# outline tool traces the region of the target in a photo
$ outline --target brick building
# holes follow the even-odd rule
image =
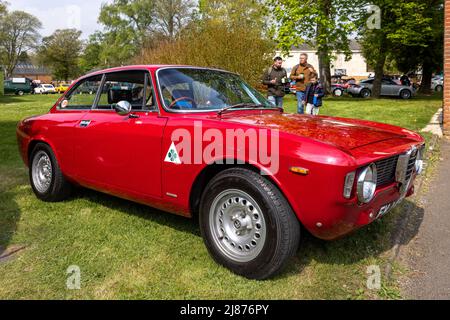
[[[450,0],[445,0],[445,22],[444,29],[445,27],[444,38],[444,80],[445,78],[444,85],[444,110],[443,127],[445,135],[450,135],[450,81],[448,81],[447,76],[450,75]]]
[[[38,80],[44,83],[49,83],[53,80],[51,72],[46,68],[41,66],[37,66],[29,63],[19,63],[14,70],[12,78],[28,78],[32,80]]]

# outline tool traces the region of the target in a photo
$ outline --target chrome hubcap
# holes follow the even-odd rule
[[[32,167],[32,177],[34,185],[38,192],[43,193],[47,192],[50,187],[52,180],[52,165],[49,156],[43,151],[39,151],[36,155],[33,160]]]
[[[220,193],[215,199],[210,210],[209,221],[215,244],[224,255],[233,260],[239,262],[248,262],[256,258],[263,249],[266,237],[266,223],[260,207],[252,197],[243,191],[232,189]]]

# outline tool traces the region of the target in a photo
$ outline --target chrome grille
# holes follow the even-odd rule
[[[399,157],[398,155],[393,157],[381,160],[375,163],[375,164],[377,168],[377,186],[380,187],[385,186],[394,182],[395,180],[395,176],[396,168]]]
[[[406,176],[406,181],[409,181],[415,169],[415,162],[416,162],[419,150],[415,149],[411,154],[411,155],[408,162]]]

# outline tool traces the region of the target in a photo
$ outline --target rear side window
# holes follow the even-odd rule
[[[60,105],[60,109],[91,109],[95,101],[97,93],[100,87],[102,79],[102,75],[98,75],[90,78],[85,79],[81,81],[67,94],[65,98]]]
[[[132,109],[136,111],[147,111],[155,109],[153,90],[150,80],[148,72],[142,71],[125,71],[123,72],[119,72],[106,74],[105,82],[102,88],[99,101],[96,108],[102,110],[112,110],[114,105],[121,101],[127,101],[132,105]]]

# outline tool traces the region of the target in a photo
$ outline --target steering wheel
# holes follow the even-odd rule
[[[174,106],[179,102],[184,100],[188,100],[192,102],[194,106],[195,102],[196,101],[192,98],[185,96],[183,97],[179,97],[181,98],[176,99],[170,104],[169,109],[173,109]]]

